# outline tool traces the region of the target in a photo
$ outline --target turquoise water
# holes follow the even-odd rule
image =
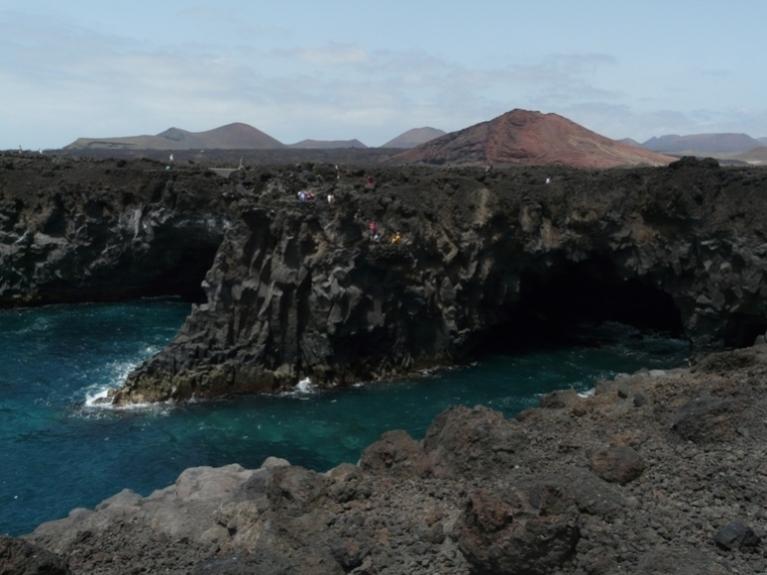
[[[132,366],[170,341],[190,308],[178,301],[152,300],[121,304],[57,306],[26,310],[0,311],[0,532],[18,534],[31,531],[40,522],[64,516],[74,507],[92,505],[126,487],[144,494],[171,483],[188,466],[238,464],[255,468],[270,454],[316,469],[325,469],[344,461],[356,462],[362,449],[386,429],[403,428],[420,437],[436,414],[452,404],[486,404],[510,415],[536,404],[538,394],[562,387],[590,388],[597,379],[640,369],[683,365],[688,350],[684,342],[614,324],[582,329],[580,337],[567,346],[516,355],[496,355],[470,367],[438,373],[421,379],[365,386],[337,392],[287,397],[258,397],[179,407],[117,412],[85,406],[85,400],[111,385],[116,385]]]

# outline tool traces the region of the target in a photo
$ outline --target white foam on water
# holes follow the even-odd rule
[[[596,390],[597,389],[593,387],[585,391],[577,393],[577,396],[581,398],[587,398],[591,397],[595,395]]]
[[[106,400],[110,391],[119,388],[123,383],[132,370],[138,366],[140,362],[116,362],[107,367],[110,373],[107,382],[92,385],[86,389],[84,405],[88,408],[115,408]]]
[[[95,389],[91,392],[86,392],[85,399],[85,406],[89,408],[98,407],[103,407],[104,399],[105,401],[107,397],[110,389],[110,387],[106,386],[101,386]]]
[[[291,390],[280,392],[276,396],[283,397],[290,397],[305,400],[309,399],[309,396],[319,393],[316,387],[312,382],[311,378],[307,377],[298,381],[296,385]]]
[[[312,394],[316,392],[316,389],[311,380],[311,378],[307,377],[298,382],[294,388],[296,393],[301,394]]]
[[[155,413],[166,414],[173,402],[165,402],[151,403],[147,402],[116,405],[107,400],[110,392],[121,387],[130,373],[141,364],[141,360],[133,362],[115,362],[107,368],[110,372],[108,383],[95,384],[87,388],[83,407],[89,412],[100,411],[151,411]]]

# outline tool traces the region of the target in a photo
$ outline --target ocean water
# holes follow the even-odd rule
[[[145,494],[171,483],[186,466],[237,464],[257,468],[270,454],[320,471],[345,461],[355,463],[364,447],[388,429],[403,428],[421,437],[434,416],[450,404],[485,404],[511,415],[537,404],[539,394],[569,386],[585,392],[596,380],[644,368],[668,368],[685,364],[687,343],[659,334],[642,333],[623,325],[582,326],[569,345],[516,354],[491,356],[472,366],[439,372],[413,380],[365,385],[338,392],[313,393],[306,383],[293,395],[277,397],[253,397],[184,406],[117,411],[89,406],[89,400],[120,382],[134,365],[154,353],[173,337],[189,310],[188,304],[171,300],[150,300],[119,304],[54,306],[33,309],[0,311],[0,533],[20,534],[28,532],[41,522],[64,516],[74,507],[92,506],[126,487]]]

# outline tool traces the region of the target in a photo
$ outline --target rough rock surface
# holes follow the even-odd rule
[[[199,282],[209,266],[227,225],[227,191],[216,178],[206,177],[204,170],[167,171],[157,162],[76,162],[45,158],[0,158],[0,306],[6,306],[123,299],[131,297],[161,295],[184,295],[196,300],[201,294]],[[228,184],[229,194],[237,194],[235,187]]]
[[[577,510],[573,499],[565,494],[560,486],[551,483],[550,479],[544,478],[540,481],[533,480],[529,486],[513,489],[510,493],[500,494],[481,489],[472,492],[456,533],[459,547],[475,572],[502,575],[545,575],[565,563],[574,553],[580,535]]]
[[[651,326],[683,330],[699,351],[715,347],[748,345],[767,325],[764,273],[767,268],[767,250],[760,215],[767,215],[767,173],[720,169],[705,163],[685,161],[666,169],[590,173],[565,171],[513,170],[485,177],[480,171],[387,171],[376,174],[376,190],[365,190],[365,174],[344,176],[338,185],[334,172],[321,169],[273,178],[260,196],[247,203],[228,231],[205,278],[207,301],[195,308],[174,343],[133,373],[116,402],[178,399],[290,388],[307,377],[316,386],[329,387],[400,375],[431,367],[464,361],[490,345],[509,345],[534,338],[536,329],[550,321],[543,335],[559,332],[557,322],[569,323],[578,312],[595,319],[649,322]],[[336,203],[297,203],[295,192],[312,185],[321,197],[332,189]],[[383,239],[372,242],[367,227],[374,220]],[[397,232],[402,241],[391,243]]]
[[[599,383],[592,398],[564,392],[510,421],[488,408],[455,407],[438,416],[422,441],[401,432],[389,432],[365,451],[359,465],[343,464],[322,474],[272,459],[257,471],[236,467],[187,469],[175,484],[144,498],[125,490],[91,510],[77,509],[67,518],[42,525],[26,539],[64,557],[74,573],[101,575],[148,572],[231,575],[251,573],[412,575],[442,573],[461,575],[489,573],[572,575],[618,575],[622,573],[696,575],[753,574],[767,571],[767,553],[760,539],[767,529],[767,425],[767,345],[709,356],[708,365],[731,365],[726,374],[687,369],[637,374]],[[721,414],[738,432],[686,437],[675,424],[682,416],[690,418],[689,403],[699,397],[730,397],[740,408]],[[593,453],[629,446],[644,461],[644,472],[624,485],[603,480],[592,468]]]
[[[683,330],[697,350],[750,344],[767,326],[766,242],[762,224],[767,214],[767,172],[754,169],[723,169],[710,162],[685,159],[667,168],[590,172],[556,168],[518,168],[486,174],[476,169],[444,170],[405,168],[366,170],[307,164],[282,169],[248,168],[223,179],[195,165],[170,169],[159,163],[2,157],[0,161],[0,305],[116,299],[140,295],[181,294],[198,302],[175,341],[137,370],[113,400],[119,403],[202,397],[290,388],[307,377],[314,386],[329,387],[400,375],[468,359],[492,345],[505,346],[554,333],[579,317],[647,322],[652,326]],[[678,422],[682,434],[712,433],[719,417],[713,412],[699,430]],[[317,202],[298,202],[296,193],[314,190]],[[695,422],[695,409],[729,410],[729,406],[689,406]],[[377,222],[380,241],[370,239],[369,222]]]
[[[71,575],[66,562],[61,558],[47,550],[23,540],[0,536],[0,575]]]
[[[738,521],[734,521],[719,529],[715,535],[714,539],[717,545],[723,549],[732,550],[755,548],[760,544],[761,538],[749,527]]]
[[[623,485],[639,477],[644,470],[644,462],[635,449],[629,446],[615,446],[599,450],[592,455],[590,463],[593,472],[608,482],[616,482]]]

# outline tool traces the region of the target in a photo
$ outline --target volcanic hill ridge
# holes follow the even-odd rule
[[[123,150],[127,149],[148,150],[180,150],[203,149],[268,149],[283,148],[284,144],[254,127],[244,123],[233,123],[203,132],[193,132],[173,127],[156,135],[150,135],[110,138],[80,138],[63,149],[67,150],[98,149],[108,149]]]
[[[658,137],[653,137],[641,144],[643,148],[657,152],[677,155],[714,156],[731,156],[748,152],[764,145],[760,140],[743,133],[703,133],[701,134],[677,135],[665,135]]]
[[[364,143],[357,139],[343,140],[327,140],[305,139],[296,143],[288,145],[287,148],[304,149],[366,149],[367,147]]]
[[[516,109],[496,118],[441,137],[395,156],[394,160],[402,163],[445,164],[542,165],[565,165],[582,168],[606,168],[645,165],[656,166],[669,164],[673,158],[618,142],[591,131],[558,114]]]
[[[442,130],[430,127],[422,127],[420,128],[414,128],[404,132],[381,146],[384,148],[395,148],[410,149],[422,144],[426,143],[446,134],[446,132]]]

